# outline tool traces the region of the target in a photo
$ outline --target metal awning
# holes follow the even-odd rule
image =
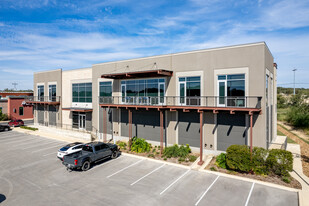
[[[153,77],[170,77],[173,75],[173,71],[163,70],[150,70],[146,71],[130,72],[121,73],[107,74],[105,74],[101,75],[101,78],[118,79],[131,79],[136,78]]]
[[[94,109],[86,108],[81,108],[72,107],[68,108],[62,108],[62,110],[66,110],[78,112],[92,112],[93,110]]]

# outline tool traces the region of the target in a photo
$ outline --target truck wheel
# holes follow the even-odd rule
[[[86,161],[82,164],[82,169],[81,167],[82,171],[87,171],[90,167],[90,162],[88,160]]]
[[[111,156],[112,159],[114,159],[118,156],[118,152],[117,151],[113,151],[112,155]]]

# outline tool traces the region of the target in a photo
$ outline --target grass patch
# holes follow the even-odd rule
[[[20,128],[34,131],[38,130],[38,128],[36,128],[25,126],[20,126]]]
[[[287,136],[285,135],[281,132],[281,131],[277,130],[277,135],[282,136]]]
[[[296,142],[290,138],[288,136],[287,138],[287,143],[296,144]]]
[[[305,143],[309,144],[309,141],[302,138],[296,134],[294,133],[284,126],[282,125],[278,125],[280,126],[294,135],[305,142]]]
[[[277,119],[280,121],[286,121],[287,115],[289,108],[278,108],[277,111]]]

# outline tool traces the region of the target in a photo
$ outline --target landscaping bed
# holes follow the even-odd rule
[[[190,148],[189,145],[176,145],[164,148],[163,154],[161,156],[160,150],[161,150],[160,146],[153,146],[149,143],[143,139],[135,137],[133,139],[132,137],[131,149],[129,149],[129,142],[119,141],[118,140],[116,144],[119,146],[121,152],[123,152],[140,156],[147,157],[153,159],[165,161],[167,162],[179,164],[187,166],[191,166],[196,160],[199,156],[199,154],[192,153]]]
[[[275,175],[265,175],[267,176],[254,174],[246,173],[242,173],[231,170],[221,168],[216,165],[216,157],[214,157],[205,169],[213,171],[221,172],[222,173],[234,175],[247,178],[253,179],[266,182],[272,183],[280,185],[297,189],[301,189],[302,188],[300,183],[295,179],[292,177],[290,177],[290,183],[288,183],[284,182],[281,178]]]
[[[253,147],[252,154],[249,147],[245,145],[232,145],[226,149],[226,153],[222,153],[213,159],[210,163],[205,169],[216,171],[259,180],[273,183],[283,185],[289,187],[300,189],[301,187],[300,183],[291,176],[289,172],[293,171],[293,156],[291,152],[285,150],[277,149],[267,150],[263,148],[257,147]]]

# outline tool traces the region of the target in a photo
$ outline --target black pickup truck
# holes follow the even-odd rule
[[[109,143],[97,142],[91,142],[84,145],[81,151],[80,151],[66,155],[63,158],[63,162],[62,162],[67,168],[71,170],[76,169],[80,169],[84,171],[86,171],[90,168],[91,164],[98,161],[109,157],[114,158],[118,156],[119,149],[118,149],[117,145]]]

